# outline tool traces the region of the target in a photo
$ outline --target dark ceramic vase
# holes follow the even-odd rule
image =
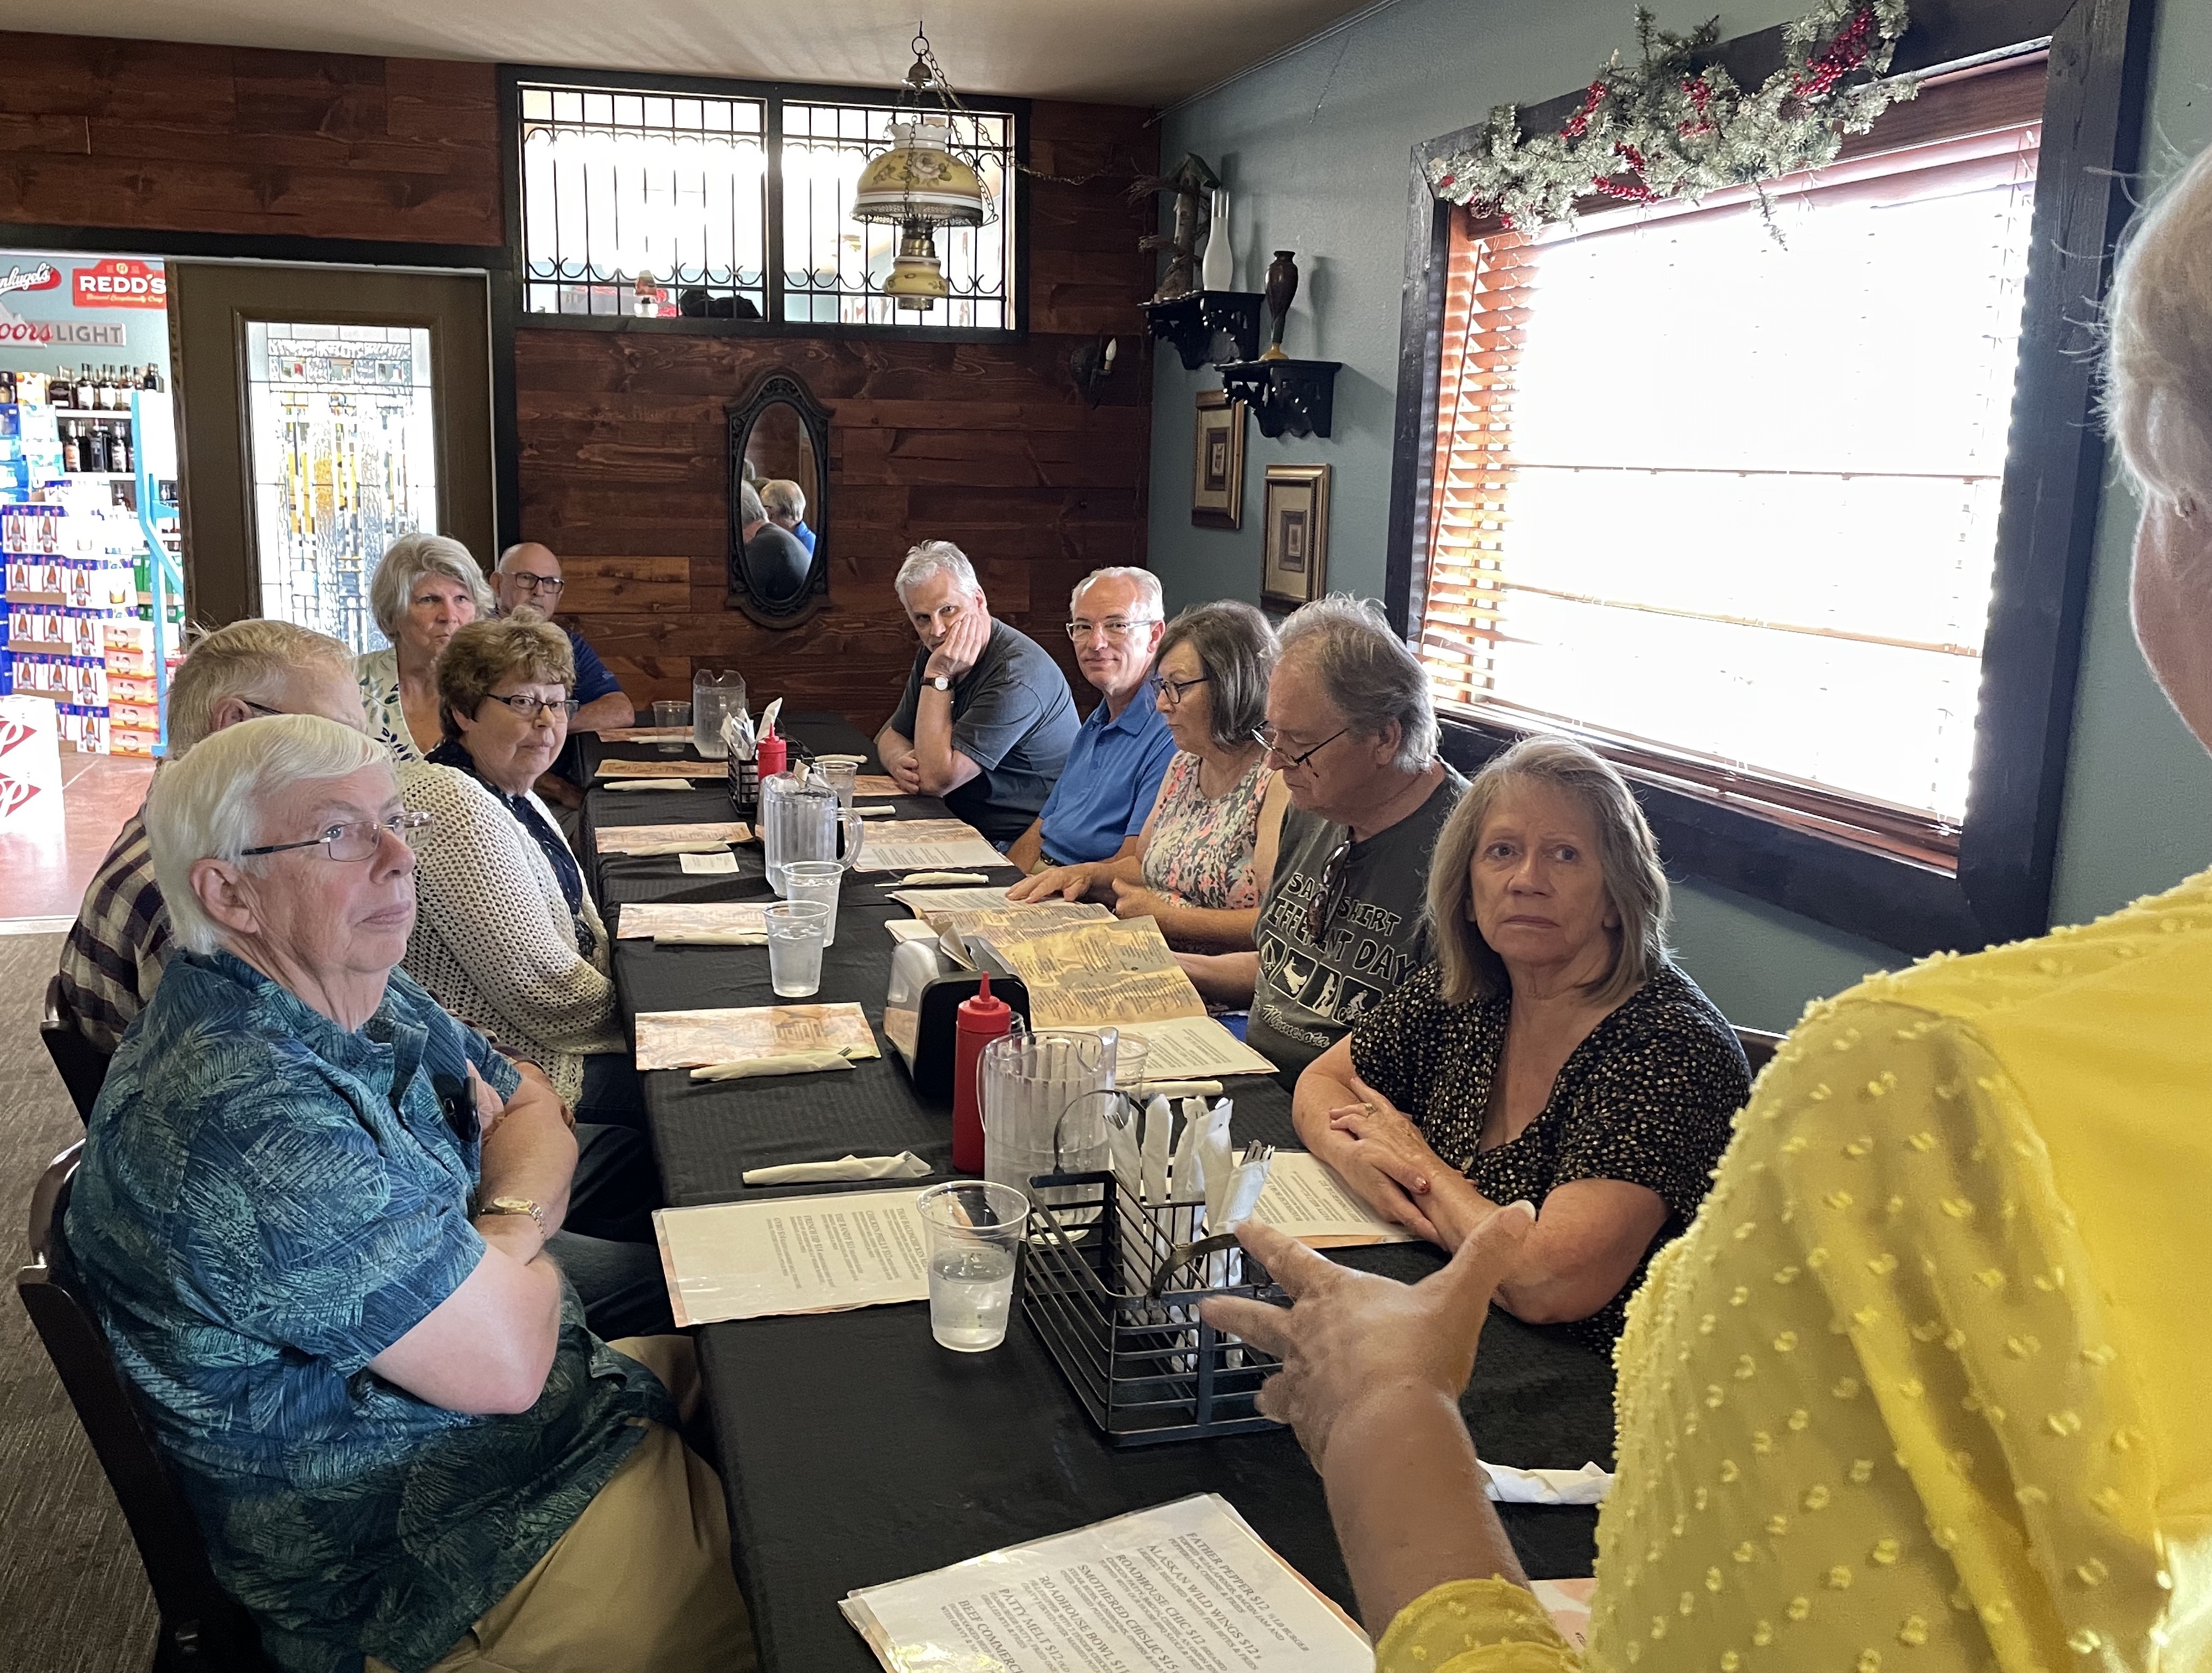
[[[1285,359],[1280,344],[1286,317],[1299,287],[1299,276],[1293,251],[1277,250],[1267,272],[1264,297],[1272,319],[1270,345],[1262,358]]]

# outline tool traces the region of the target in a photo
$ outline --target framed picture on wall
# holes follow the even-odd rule
[[[1198,526],[1240,529],[1247,403],[1231,399],[1224,390],[1200,391],[1196,398],[1192,522]]]
[[[1267,469],[1263,504],[1262,601],[1289,610],[1320,598],[1326,591],[1330,466],[1313,465],[1271,465]]]

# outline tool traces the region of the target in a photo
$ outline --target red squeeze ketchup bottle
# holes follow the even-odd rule
[[[787,767],[787,740],[777,735],[771,725],[757,740],[757,771],[760,779],[783,773]]]
[[[1008,1033],[1012,1026],[1012,1007],[990,994],[988,973],[982,973],[979,992],[959,1004],[956,1011],[952,1166],[958,1172],[979,1176],[984,1169],[985,1147],[978,1087],[980,1057],[988,1041]]]

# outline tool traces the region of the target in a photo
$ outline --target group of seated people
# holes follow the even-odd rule
[[[1015,898],[1089,898],[1160,923],[1201,994],[1295,1080],[1297,1131],[1370,1204],[1451,1254],[1437,1275],[1411,1287],[1339,1268],[1261,1226],[1240,1232],[1294,1302],[1207,1301],[1207,1317],[1284,1360],[1261,1404],[1297,1428],[1318,1469],[1386,1673],[1520,1673],[1577,1664],[1520,1579],[1459,1408],[1489,1306],[1571,1332],[1617,1365],[1620,1483],[1602,1517],[1589,1664],[1688,1669],[2188,1667],[2212,1655],[2204,1566],[2212,1445],[2188,1287],[2212,1250],[2203,1213],[2212,882],[2203,877],[2088,928],[1877,978],[1813,1009],[1753,1092],[1736,1034],[1668,954],[1668,888],[1650,831],[1620,775],[1577,743],[1528,738],[1464,778],[1443,762],[1424,673],[1377,611],[1330,598],[1271,625],[1246,605],[1202,604],[1166,621],[1154,577],[1110,568],[1076,588],[1067,631],[1099,703],[1081,721],[1056,662],[990,610],[966,557],[934,541],[910,552],[896,587],[922,644],[877,750],[902,790],[942,797],[1026,871]],[[111,1061],[56,1256],[80,1275],[202,1522],[217,1570],[286,1668],[738,1669],[753,1658],[715,1474],[682,1438],[696,1372],[670,1324],[645,1218],[658,1198],[610,980],[608,934],[543,787],[583,705],[629,718],[617,691],[585,698],[588,648],[547,619],[561,573],[542,546],[509,551],[494,596],[463,547],[410,535],[385,557],[371,593],[392,648],[354,665],[337,642],[272,621],[221,629],[191,651],[172,691],[171,755],[95,880],[65,951],[64,995]],[[2212,154],[2154,211],[2119,268],[2112,365],[2118,431],[2148,502],[2135,557],[2137,630],[2176,708],[2212,746]]]

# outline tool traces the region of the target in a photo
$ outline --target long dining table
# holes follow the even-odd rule
[[[838,1611],[847,1593],[1198,1493],[1221,1494],[1291,1566],[1349,1610],[1357,1609],[1317,1476],[1286,1429],[1121,1449],[1106,1444],[1027,1321],[1016,1318],[1001,1348],[972,1355],[939,1348],[921,1303],[708,1324],[696,1329],[739,1578],[765,1669],[812,1673],[873,1668],[876,1658]],[[951,1174],[951,1110],[923,1102],[890,1050],[849,1073],[702,1084],[675,1071],[644,1076],[650,1133],[671,1208],[868,1186],[745,1187],[745,1170],[844,1156],[915,1153],[943,1177]],[[619,940],[620,911],[633,903],[754,900],[770,895],[757,843],[738,849],[737,873],[690,874],[676,857],[599,855],[596,832],[612,826],[734,818],[726,782],[711,779],[684,791],[587,792],[579,843],[615,931],[615,974],[627,1028],[640,1013],[774,1004],[764,949]],[[1611,1366],[1567,1336],[1492,1312],[1464,1409],[1484,1458],[1528,1468],[1613,1467]],[[884,925],[908,914],[885,886],[891,874],[860,871],[845,876],[835,946],[825,952],[817,1002],[858,1002],[879,1036],[894,941]],[[1592,1573],[1595,1511],[1582,1506],[1503,1505],[1504,1525],[1531,1578],[1566,1578]],[[1288,1086],[1273,1076],[1230,1080],[1237,1137],[1295,1146]],[[793,715],[782,727],[799,751],[872,754],[870,742],[838,715]],[[1331,1251],[1346,1264],[1410,1281],[1436,1269],[1442,1257],[1425,1244]],[[587,773],[602,759],[669,758],[660,745],[581,739]],[[898,818],[947,818],[940,800],[897,797]]]

